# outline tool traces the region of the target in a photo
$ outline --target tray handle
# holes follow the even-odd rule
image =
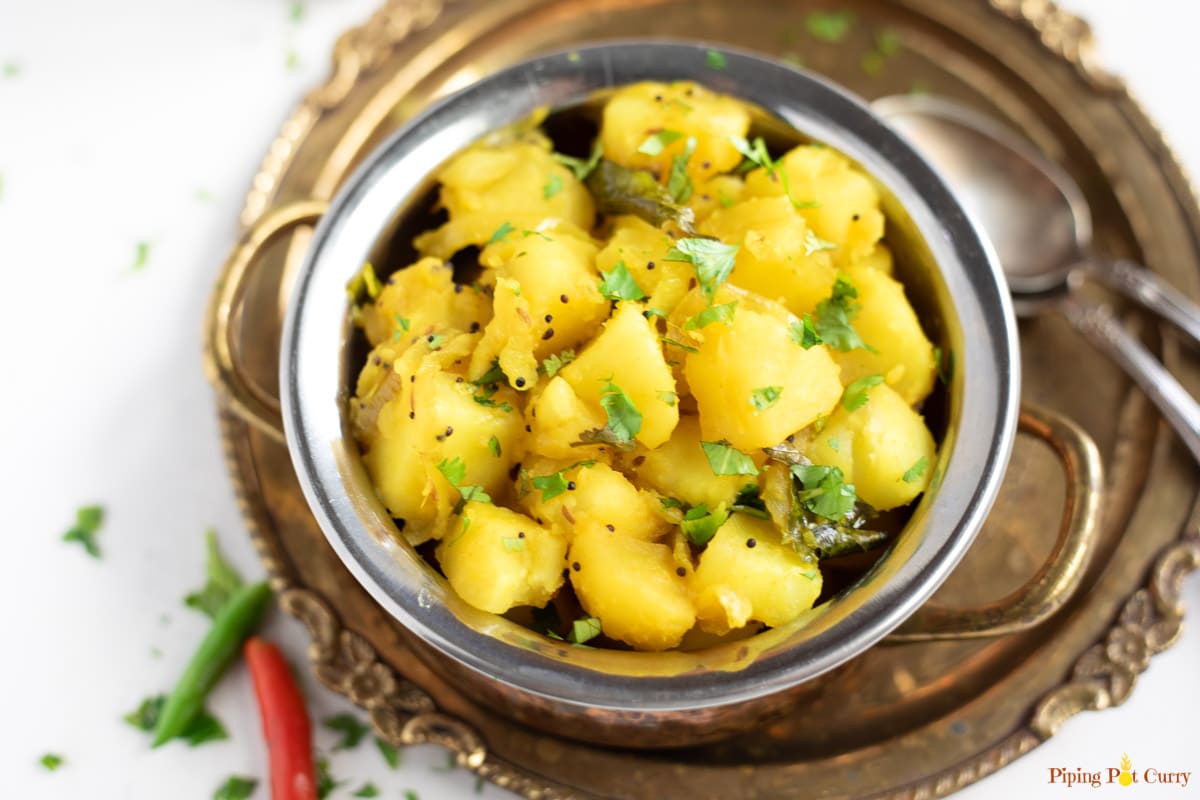
[[[244,421],[278,441],[285,441],[278,398],[247,375],[239,358],[239,349],[232,338],[233,328],[231,322],[244,297],[247,279],[266,247],[297,226],[316,223],[328,208],[328,202],[308,200],[285,205],[264,215],[244,233],[224,264],[207,312],[206,323],[205,361],[209,378],[229,409]]]
[[[1005,635],[1033,628],[1055,614],[1078,588],[1098,537],[1102,474],[1101,460],[1095,443],[1076,423],[1057,413],[1036,406],[1024,405],[1019,422],[1019,431],[1044,440],[1053,448],[1065,471],[1067,488],[1065,507],[1055,546],[1044,564],[1029,582],[1003,599],[976,607],[957,609],[927,603],[886,639],[889,643],[980,638]]]

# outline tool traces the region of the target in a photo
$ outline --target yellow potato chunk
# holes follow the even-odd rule
[[[519,140],[495,144],[486,142],[472,147],[452,159],[439,174],[441,204],[449,211],[450,220],[441,227],[416,237],[415,246],[422,253],[445,259],[467,246],[483,246],[509,228],[508,236],[519,236],[522,230],[535,230],[550,220],[562,220],[587,231],[592,225],[596,211],[591,196],[571,171],[553,160],[551,142],[539,134],[528,134]]]
[[[694,211],[697,221],[702,222],[716,210],[731,206],[742,198],[745,188],[744,180],[736,175],[717,175],[696,184],[688,204]]]
[[[599,618],[603,632],[640,650],[657,651],[675,647],[695,622],[695,615],[684,578],[680,577],[670,547],[607,530],[599,521],[588,521],[578,527],[569,555],[571,581],[582,606],[590,615]]]
[[[575,459],[581,456],[581,449],[572,445],[580,440],[584,432],[604,427],[606,420],[604,413],[585,404],[575,393],[571,386],[560,375],[551,378],[532,405],[529,422],[530,430],[530,450],[539,455],[557,459]],[[588,448],[587,456],[592,458],[592,448]]]
[[[453,270],[450,264],[435,258],[424,258],[408,267],[397,271],[389,277],[375,302],[362,306],[360,320],[368,340],[374,345],[394,340],[399,341],[449,328],[464,331],[483,326],[491,318],[491,308],[487,298],[472,291],[466,291],[453,283]]]
[[[506,277],[500,277],[495,285],[493,307],[494,315],[470,361],[469,378],[476,381],[491,369],[493,362],[498,362],[510,385],[530,389],[537,383],[539,362],[536,356],[539,340],[529,302],[518,282]]]
[[[701,232],[741,246],[730,281],[734,284],[782,304],[798,316],[812,312],[818,302],[828,296],[837,275],[828,251],[813,249],[807,235],[810,229],[804,218],[785,197],[750,197],[729,207],[715,210],[700,227]]]
[[[845,385],[868,375],[880,374],[891,387],[897,391],[906,403],[914,405],[927,397],[934,386],[936,367],[933,345],[926,336],[901,284],[883,272],[868,266],[858,266],[847,274],[857,290],[860,309],[852,324],[864,342],[877,352],[859,348],[846,352],[834,351],[834,357],[842,369],[841,378]]]
[[[634,469],[638,479],[647,483],[663,495],[681,500],[690,506],[705,504],[711,509],[723,503],[731,503],[742,488],[755,480],[754,476],[735,475],[729,476],[716,476],[700,444],[701,438],[699,420],[692,416],[682,416],[668,443],[639,455],[642,461]]]
[[[577,358],[558,373],[570,384],[576,395],[591,407],[604,413],[601,401],[606,386],[612,383],[626,393],[642,417],[636,440],[651,449],[667,441],[679,418],[678,408],[663,401],[661,393],[674,393],[676,386],[670,369],[666,363],[656,330],[643,315],[644,308],[641,304],[627,301],[618,303],[617,309],[598,336],[580,352]]]
[[[687,171],[693,181],[704,180],[718,173],[730,171],[741,162],[742,156],[730,141],[730,137],[745,137],[751,119],[745,106],[731,98],[716,94],[693,82],[660,83],[644,82],[618,89],[604,107],[600,137],[606,158],[628,167],[647,170],[665,178],[671,167],[673,158],[684,153],[689,138],[695,139],[695,149],[687,164]],[[666,131],[681,135],[655,155],[639,152],[648,137]]]
[[[807,145],[790,150],[780,161],[788,177],[787,184],[792,200],[801,204],[816,203],[798,210],[818,237],[838,246],[832,253],[834,265],[844,268],[871,250],[883,235],[884,218],[879,209],[879,195],[874,183],[844,156],[831,148]],[[784,181],[770,176],[767,170],[759,168],[746,175],[746,194],[750,196],[770,197],[785,195]]]
[[[606,528],[611,525],[617,533],[651,541],[668,530],[669,525],[658,512],[660,505],[655,494],[637,488],[623,474],[600,462],[591,464],[575,462],[568,465],[538,461],[527,465],[528,485],[523,487],[522,505],[536,518],[542,520],[567,539],[572,540],[579,525],[591,520]],[[538,481],[546,481],[548,475],[550,482],[539,487]]]
[[[894,275],[894,259],[891,251],[886,244],[879,242],[872,250],[858,258],[851,266],[852,269],[860,267],[868,267],[879,271],[889,276]]]
[[[726,440],[739,449],[747,451],[774,445],[832,410],[842,393],[839,368],[824,346],[818,345],[806,350],[791,340],[787,324],[780,318],[739,305],[731,324],[713,323],[701,330],[704,338],[697,353],[688,355],[684,366],[687,380],[698,407],[702,434],[706,441]],[[773,395],[773,404],[762,404]]]
[[[816,562],[808,560],[782,541],[776,528],[768,521],[735,513],[717,532],[701,555],[699,565],[689,581],[700,628],[708,633],[721,634],[742,627],[751,621],[759,621],[773,627],[784,625],[811,608],[820,594],[822,579]]]
[[[908,504],[927,488],[936,462],[936,444],[922,417],[885,383],[868,390],[866,403],[854,412],[848,412],[841,404],[821,431],[813,435],[804,449],[807,456],[816,464],[838,467],[863,501],[882,511]]]
[[[470,605],[485,611],[503,613],[516,606],[545,606],[562,583],[567,543],[561,537],[522,514],[488,503],[472,501],[465,505],[460,520],[449,536],[438,545],[436,555],[446,577],[457,594]]]

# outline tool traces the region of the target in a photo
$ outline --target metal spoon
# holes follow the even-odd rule
[[[1179,327],[1200,347],[1200,307],[1142,267],[1130,261],[1102,259],[1091,254],[1091,214],[1081,191],[1067,174],[1002,125],[948,101],[921,95],[885,97],[873,103],[873,110],[906,136],[937,168],[994,245],[1014,297],[1017,314],[1030,317],[1047,310],[1058,311],[1099,350],[1109,356],[1137,382],[1200,462],[1200,406],[1164,366],[1114,318],[1111,309],[1072,293],[1085,274],[1125,294]]]

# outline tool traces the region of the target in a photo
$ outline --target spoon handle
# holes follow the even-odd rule
[[[1172,426],[1196,459],[1200,462],[1200,405],[1165,367],[1132,335],[1114,317],[1110,308],[1073,297],[1064,301],[1058,307],[1061,312],[1092,344],[1110,357],[1134,379]]]
[[[1192,346],[1200,348],[1200,306],[1144,267],[1130,260],[1111,260],[1093,259],[1087,265],[1088,273],[1100,282],[1134,300],[1173,324],[1190,337]]]

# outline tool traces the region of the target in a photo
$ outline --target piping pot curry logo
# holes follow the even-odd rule
[[[1192,775],[1192,771],[1168,770],[1152,767],[1140,770],[1135,769],[1133,761],[1127,754],[1123,754],[1119,762],[1119,767],[1110,767],[1101,770],[1091,771],[1079,768],[1050,767],[1048,783],[1061,785],[1067,788],[1086,786],[1097,788],[1107,784],[1115,784],[1125,787],[1141,784],[1145,785],[1162,786],[1166,785],[1187,788]]]

